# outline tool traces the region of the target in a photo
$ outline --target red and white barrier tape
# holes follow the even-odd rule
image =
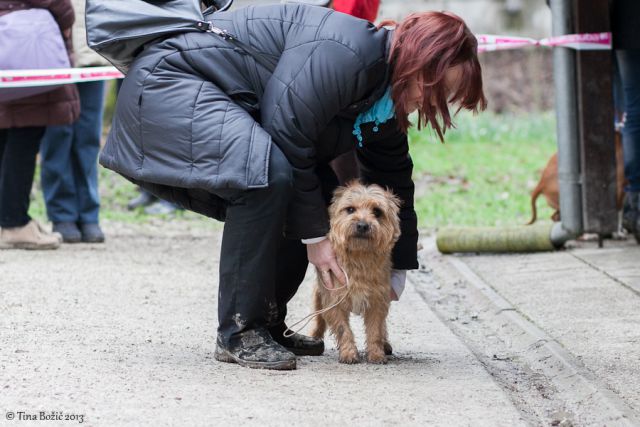
[[[118,79],[124,77],[115,67],[91,67],[88,68],[48,69],[30,70],[6,70],[0,71],[0,89],[5,88],[27,87],[64,84],[81,82]],[[539,40],[530,38],[493,35],[477,35],[479,52],[514,49],[531,46],[565,47],[580,50],[606,50],[611,49],[611,33],[589,33],[587,34],[575,34],[552,37]]]
[[[602,33],[597,33],[575,34],[551,37],[538,40],[530,38],[490,35],[477,35],[478,45],[478,50],[482,52],[500,50],[516,49],[529,46],[567,47],[578,50],[609,50],[612,48],[611,39],[611,33],[606,32]]]
[[[114,67],[108,66],[103,67],[74,68],[60,69],[13,70],[4,70],[0,71],[0,88],[7,88],[26,87],[56,85],[80,82],[97,81],[123,78],[123,74]]]

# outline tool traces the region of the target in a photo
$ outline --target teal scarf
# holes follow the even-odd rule
[[[365,112],[359,114],[354,124],[353,136],[354,134],[358,141],[358,146],[362,147],[363,140],[362,133],[360,126],[365,123],[374,122],[373,132],[378,132],[379,128],[379,125],[384,123],[395,116],[394,104],[391,98],[391,87],[388,87],[383,96],[374,103],[370,109]]]

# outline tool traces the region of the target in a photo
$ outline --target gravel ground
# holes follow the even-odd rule
[[[68,416],[81,416],[84,425],[248,425],[324,425],[335,423],[366,425],[517,426],[527,424],[511,400],[471,352],[424,303],[411,283],[400,303],[393,303],[389,329],[396,356],[386,365],[340,365],[333,341],[329,339],[324,357],[300,357],[297,371],[285,372],[251,370],[217,362],[212,358],[215,334],[219,230],[175,224],[157,228],[106,224],[108,242],[103,245],[66,245],[54,252],[0,251],[0,425],[42,425],[42,421],[23,421],[30,416],[38,418],[43,410],[55,419],[45,425],[71,425],[80,420],[63,420]],[[310,311],[311,274],[292,303],[291,318],[298,319]],[[361,321],[354,319],[356,333],[362,345]]]

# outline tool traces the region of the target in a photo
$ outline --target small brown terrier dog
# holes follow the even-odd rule
[[[376,185],[365,186],[355,181],[336,190],[329,210],[330,216],[330,227],[329,238],[340,264],[348,277],[346,286],[341,288],[335,278],[336,289],[330,290],[325,287],[318,273],[313,300],[315,310],[321,310],[328,307],[335,306],[316,317],[316,323],[312,331],[312,336],[322,339],[328,326],[336,340],[339,352],[339,361],[343,363],[358,363],[359,356],[349,321],[350,312],[363,316],[366,334],[367,360],[372,363],[386,363],[385,352],[390,355],[392,347],[388,344],[386,321],[390,304],[390,278],[392,265],[391,252],[400,235],[399,216],[398,218],[400,200],[390,192]]]

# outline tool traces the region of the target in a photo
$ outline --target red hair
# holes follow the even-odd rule
[[[449,12],[424,12],[411,14],[396,27],[393,38],[389,60],[392,70],[391,80],[392,94],[399,126],[406,133],[411,124],[408,119],[407,105],[410,86],[417,78],[423,83],[422,102],[418,110],[419,116],[418,129],[428,122],[443,142],[445,131],[453,126],[448,106],[449,101],[460,105],[456,113],[462,108],[476,112],[485,109],[487,102],[483,92],[481,69],[477,55],[477,40],[461,18]],[[448,100],[444,80],[446,70],[460,64],[462,73],[459,86]],[[396,24],[392,21],[384,21],[380,25]]]

